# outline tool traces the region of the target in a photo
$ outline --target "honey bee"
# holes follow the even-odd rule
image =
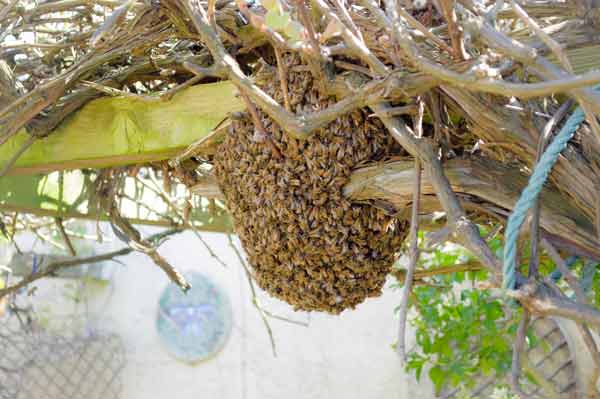
[[[392,218],[368,205],[354,205],[343,197],[342,190],[353,168],[386,152],[395,143],[379,132],[383,127],[378,119],[367,119],[365,110],[357,110],[338,118],[306,140],[300,141],[289,136],[265,114],[261,112],[262,122],[282,157],[273,157],[266,145],[252,142],[253,124],[249,115],[241,115],[231,124],[236,128],[231,130],[215,156],[216,174],[259,286],[276,296],[291,303],[296,309],[325,311],[335,313],[354,306],[366,298],[379,293],[407,228],[405,224],[392,231],[382,228],[392,223]],[[335,99],[323,97],[314,87],[312,78],[300,59],[291,54],[285,54],[291,107],[298,113],[311,113],[335,104]],[[276,72],[266,68],[260,81],[264,90],[275,99],[283,99]]]

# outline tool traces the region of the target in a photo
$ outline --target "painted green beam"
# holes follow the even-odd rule
[[[108,167],[168,159],[193,142],[208,135],[230,113],[244,109],[241,99],[236,97],[236,88],[228,81],[189,87],[178,93],[170,100],[148,99],[129,97],[104,97],[91,101],[63,122],[48,137],[39,139],[21,155],[8,174],[26,174],[45,173],[56,170]],[[6,163],[27,141],[28,136],[23,130],[0,148],[0,164]]]

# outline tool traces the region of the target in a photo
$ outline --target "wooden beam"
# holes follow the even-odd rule
[[[193,86],[183,90],[169,100],[149,99],[130,97],[105,97],[90,101],[83,108],[67,119],[47,137],[38,139],[16,162],[8,174],[22,174],[45,173],[57,170],[106,167],[140,163],[168,159],[199,139],[206,136],[232,112],[244,110],[242,102],[236,97],[236,89],[229,81]],[[0,165],[7,162],[23,145],[28,139],[27,133],[23,130],[0,148]]]

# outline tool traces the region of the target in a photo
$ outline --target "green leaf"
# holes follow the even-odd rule
[[[436,392],[439,392],[444,382],[445,378],[445,374],[441,368],[442,367],[436,365],[436,366],[432,367],[429,372],[429,376],[435,387]]]
[[[418,354],[413,352],[413,353],[409,354],[409,358],[407,363],[406,368],[407,371],[414,370],[417,381],[421,380],[420,379],[423,367],[427,359]]]
[[[278,1],[276,0],[261,0],[261,5],[262,3],[263,7],[269,11],[277,11],[278,3]]]
[[[291,21],[290,14],[285,12],[281,14],[275,10],[269,10],[265,17],[265,22],[267,26],[276,31],[284,31],[285,29]]]
[[[431,349],[431,340],[428,334],[427,335],[426,333],[421,335],[421,339],[420,343],[423,351],[425,353],[430,353]]]

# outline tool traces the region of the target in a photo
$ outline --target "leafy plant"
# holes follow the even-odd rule
[[[426,370],[438,393],[443,386],[460,387],[466,391],[473,388],[479,376],[503,375],[510,369],[512,352],[511,343],[520,317],[514,317],[519,311],[506,308],[499,299],[492,297],[489,291],[475,288],[476,282],[487,280],[487,273],[484,269],[436,275],[429,280],[427,285],[416,286],[413,291],[411,304],[419,314],[410,321],[415,329],[417,348],[408,355],[406,370],[414,372],[418,380]],[[469,253],[458,245],[446,245],[422,254],[418,268],[432,270],[467,264],[473,261]],[[502,243],[500,239],[493,238],[488,243],[495,252],[502,252]],[[529,343],[533,344],[536,340],[531,339]]]
[[[416,303],[419,309],[419,317],[413,320],[413,324],[416,329],[416,337],[420,350],[411,352],[407,365],[408,370],[414,370],[419,379],[424,366],[429,362],[432,366],[428,373],[437,390],[447,383],[454,386],[464,383],[470,387],[476,382],[473,378],[481,372],[485,375],[495,373],[503,373],[509,369],[511,359],[510,334],[511,325],[501,322],[506,315],[499,301],[491,299],[488,292],[474,289],[463,290],[458,294],[451,290],[444,292],[432,287],[417,287],[414,291]]]

